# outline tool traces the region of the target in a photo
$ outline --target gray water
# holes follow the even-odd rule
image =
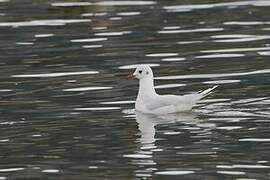
[[[0,0],[0,174],[0,179],[55,179],[59,180],[110,179],[200,179],[214,180],[227,179],[249,180],[270,178],[270,105],[270,88],[269,84],[270,68],[269,58],[270,54],[270,0],[235,1],[213,0],[102,1]],[[133,71],[134,65],[143,63],[153,65],[157,91],[161,94],[187,94],[218,85],[217,91],[200,102],[191,113],[158,116],[142,114],[134,112],[134,104],[139,82],[126,80],[126,75]]]

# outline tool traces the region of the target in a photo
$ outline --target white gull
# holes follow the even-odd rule
[[[134,73],[129,75],[128,79],[139,79],[139,89],[136,101],[135,106],[136,111],[139,111],[144,113],[157,114],[164,114],[190,111],[195,104],[201,99],[212,93],[212,92],[217,86],[201,91],[197,93],[185,95],[160,95],[156,93],[154,86],[154,77],[153,72],[149,65],[138,65]]]

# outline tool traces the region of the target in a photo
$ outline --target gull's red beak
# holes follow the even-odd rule
[[[133,75],[133,73],[130,73],[127,77],[128,80],[132,80],[137,78],[135,77],[137,76]]]

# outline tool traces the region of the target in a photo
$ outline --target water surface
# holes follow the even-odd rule
[[[269,58],[270,52],[269,39],[270,21],[269,17],[270,1],[264,0],[247,0],[235,1],[231,0],[147,1],[62,1],[0,0],[0,46],[1,50],[0,61],[0,179],[164,179],[250,179],[270,179],[270,132],[269,127],[270,105],[270,69]],[[216,92],[202,101],[189,113],[158,116],[141,114],[134,111],[134,103],[139,82],[126,80],[126,75],[131,72],[136,64],[151,64],[155,74],[155,84],[159,94],[183,94],[195,92],[216,85],[220,85]]]

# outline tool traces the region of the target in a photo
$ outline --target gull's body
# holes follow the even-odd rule
[[[139,65],[133,74],[128,77],[131,78],[135,78],[139,79],[139,89],[135,105],[136,110],[144,113],[159,114],[163,114],[181,112],[190,111],[195,104],[201,99],[211,93],[211,91],[218,86],[215,86],[211,88],[204,91],[192,94],[185,95],[179,96],[181,95],[160,95],[156,93],[154,86],[154,80],[153,73],[150,67],[146,65]]]

